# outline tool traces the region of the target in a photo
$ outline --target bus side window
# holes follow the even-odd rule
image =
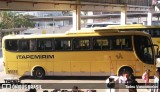
[[[156,33],[155,37],[159,37],[160,35],[160,30],[157,29],[156,31],[156,29],[154,30]]]
[[[125,40],[125,45],[124,49],[132,49],[132,46],[131,39],[127,38]]]
[[[93,44],[93,49],[104,50],[105,49],[109,49],[109,40],[106,38],[95,38]]]
[[[150,33],[151,36],[154,37],[158,37],[159,36],[158,33],[159,30],[153,29],[149,29]]]
[[[71,49],[71,41],[69,40],[62,40],[61,43],[61,47],[64,49],[62,50],[67,50]]]
[[[97,39],[96,38],[93,42],[93,49],[101,49],[99,45],[99,43]]]
[[[153,32],[153,37],[157,37],[157,31],[155,29]]]
[[[122,49],[122,39],[121,38],[117,38],[116,40],[116,44],[115,49],[119,49],[117,50]]]
[[[80,48],[79,41],[78,39],[73,39],[73,45],[74,49],[79,49]]]
[[[80,41],[80,49],[89,49],[90,47],[90,41],[87,39],[83,39],[81,40]]]
[[[48,39],[46,40],[45,41],[45,50],[52,50],[52,40]]]
[[[7,50],[16,51],[18,50],[18,46],[17,42],[19,41],[16,40],[6,40],[5,44],[6,46],[6,48]]]
[[[157,29],[156,32],[157,30],[157,35],[159,38],[160,34],[160,30]]]
[[[112,49],[117,50],[131,50],[132,49],[131,38],[127,37],[124,36],[124,37],[113,38],[111,39],[112,43],[111,45]]]
[[[37,42],[37,50],[45,50],[45,45],[44,40],[38,39]]]
[[[20,40],[19,43],[20,47],[19,45],[21,51],[29,51],[29,40]]]
[[[114,38],[109,39],[111,40],[111,45],[110,43],[111,47],[110,45],[111,49],[117,49],[116,39]]]
[[[86,50],[90,49],[90,40],[88,39],[76,38],[78,39],[74,39],[73,41],[73,45],[74,49],[79,50]]]
[[[30,40],[30,44],[29,45],[30,47],[30,51],[32,51],[36,50],[36,40]]]
[[[71,48],[71,40],[67,39],[69,40],[65,39],[56,39],[55,42],[55,50],[70,50]]]
[[[61,44],[60,40],[56,39],[55,42],[55,50],[60,50],[61,48]]]

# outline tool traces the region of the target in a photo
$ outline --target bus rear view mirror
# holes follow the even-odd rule
[[[156,58],[160,58],[160,51],[156,51],[158,52],[156,56]]]
[[[159,58],[160,58],[160,55],[157,55],[154,57]]]
[[[160,55],[159,46],[157,44],[153,44],[154,47],[158,47],[156,49],[156,58],[159,57],[160,57]]]

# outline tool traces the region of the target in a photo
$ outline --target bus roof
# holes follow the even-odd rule
[[[106,33],[117,33],[120,31],[117,29],[106,28],[100,27],[102,28],[92,28],[86,29],[75,31],[68,31],[65,33],[66,35],[75,34],[88,34],[99,33],[103,33],[101,32]]]
[[[139,31],[134,30],[136,31],[120,31],[116,29],[117,30],[113,29],[110,29],[100,28],[98,29],[83,30],[75,31],[71,31],[67,32],[64,34],[40,34],[36,35],[38,34],[26,35],[8,35],[3,37],[3,39],[14,39],[12,38],[17,39],[25,39],[29,38],[27,39],[32,38],[50,38],[54,37],[57,38],[61,37],[59,38],[64,37],[83,37],[81,36],[86,37],[97,36],[101,36],[114,35],[112,36],[117,35],[136,35],[134,34],[139,35],[146,35],[150,36],[148,35],[150,34]]]
[[[119,25],[119,23],[109,22],[103,22],[101,23],[90,23],[86,25],[86,28],[90,28],[99,27],[107,27],[109,25]]]
[[[87,25],[100,24],[118,24],[120,23],[112,22],[103,22],[99,23],[91,23],[87,24]]]
[[[140,29],[151,28],[160,28],[160,26],[146,26],[142,24],[129,24],[127,25],[111,25],[107,26],[107,28],[120,29],[139,29],[142,28]]]

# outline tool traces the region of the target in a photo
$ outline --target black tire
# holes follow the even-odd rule
[[[33,77],[36,79],[43,79],[45,76],[45,72],[43,68],[38,68],[40,67],[36,68],[33,70]]]
[[[124,72],[124,69],[129,75],[133,73],[133,70],[131,68],[127,67],[124,67],[120,69],[118,73],[119,76],[123,74],[122,73]]]

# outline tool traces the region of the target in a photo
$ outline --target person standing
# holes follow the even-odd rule
[[[158,69],[157,69],[154,76],[154,86],[158,88],[155,88],[153,92],[158,92],[159,86],[159,73]]]
[[[126,81],[128,80],[129,75],[125,69],[124,69],[122,73],[119,78],[119,83],[125,83],[126,85]]]
[[[138,82],[136,80],[135,76],[132,74],[130,74],[128,80],[127,79],[127,84],[128,86],[132,86],[134,88],[129,88],[129,92],[137,92],[137,88]]]
[[[147,69],[146,72],[143,73],[142,78],[145,82],[145,85],[149,85],[149,83],[150,71],[151,70]]]

